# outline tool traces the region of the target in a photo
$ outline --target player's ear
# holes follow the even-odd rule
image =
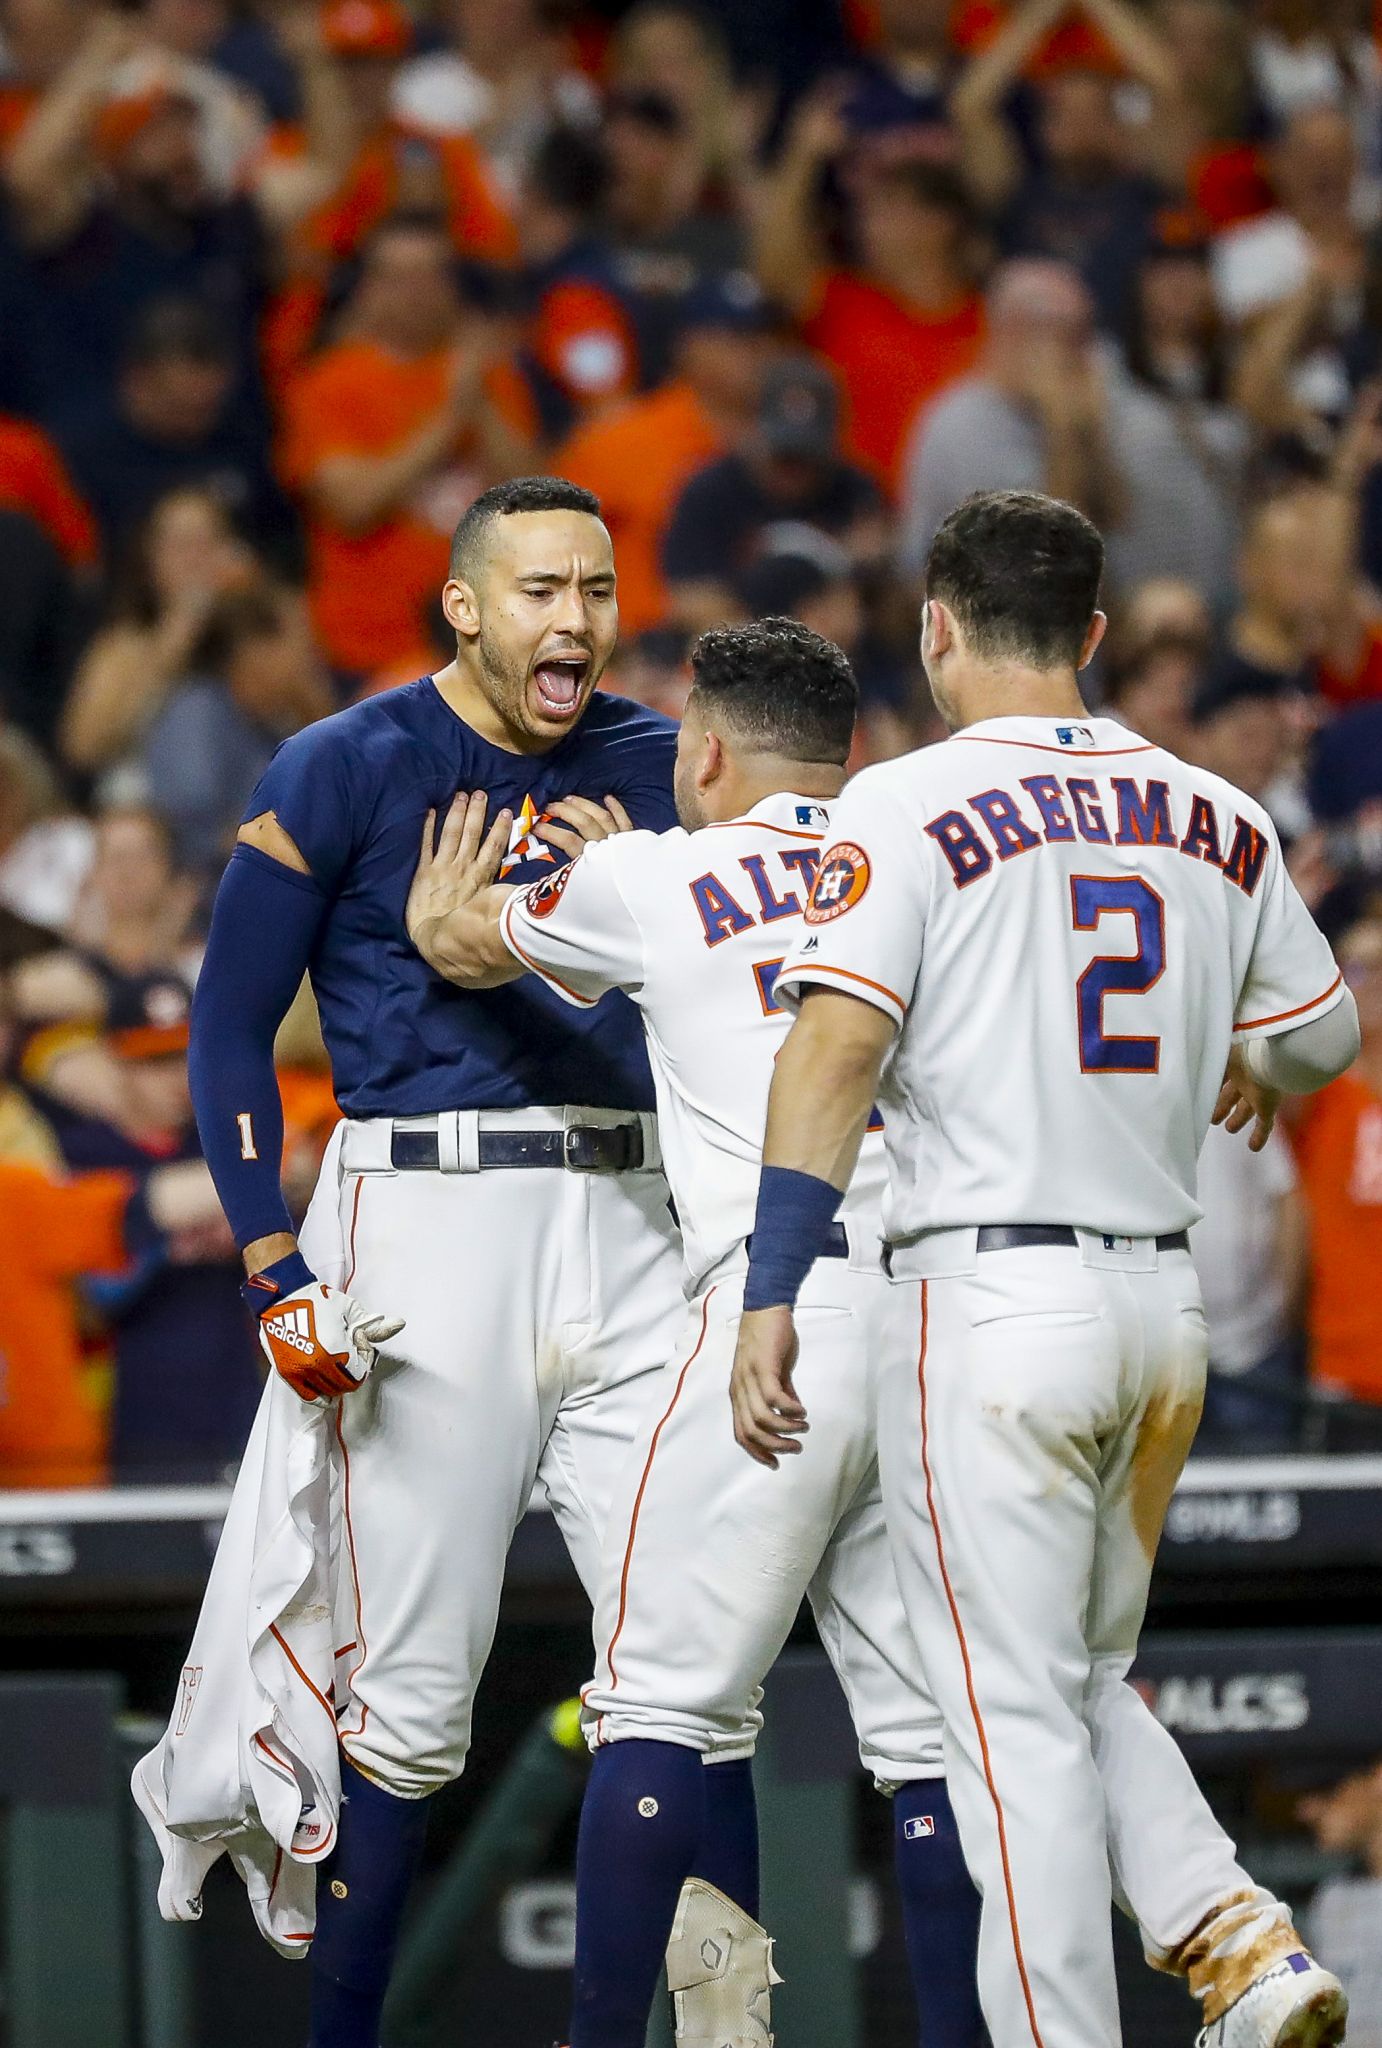
[[[1108,622],[1107,616],[1102,610],[1095,610],[1084,640],[1076,670],[1083,670],[1088,664],[1104,638]]]
[[[697,789],[704,790],[710,787],[722,777],[725,766],[724,750],[718,735],[707,730],[696,778]]]
[[[944,656],[955,644],[953,621],[947,609],[939,600],[928,598],[922,604],[920,650],[923,665]]]
[[[445,617],[461,639],[475,639],[480,631],[479,611],[474,589],[467,583],[451,577],[444,585],[442,595],[442,607]]]

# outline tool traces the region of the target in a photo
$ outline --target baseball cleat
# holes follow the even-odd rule
[[[1292,1952],[1265,1970],[1217,2020],[1204,2027],[1197,2036],[1196,2048],[1336,2048],[1344,2041],[1348,2001],[1338,1978],[1320,1966],[1305,1950]]]

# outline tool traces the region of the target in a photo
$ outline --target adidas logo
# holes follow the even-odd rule
[[[272,1337],[305,1356],[314,1355],[318,1349],[311,1307],[304,1305],[286,1311],[280,1316],[272,1316],[265,1319]]]

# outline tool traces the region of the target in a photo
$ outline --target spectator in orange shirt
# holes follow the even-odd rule
[[[1335,950],[1358,1007],[1362,1049],[1353,1069],[1304,1102],[1294,1140],[1310,1222],[1310,1287],[1308,1323],[1311,1375],[1319,1387],[1377,1407],[1377,1424],[1370,1441],[1382,1446],[1382,1296],[1373,1280],[1382,1260],[1382,919],[1371,917],[1354,926]]]
[[[662,542],[682,487],[696,470],[739,443],[755,422],[770,316],[766,301],[752,279],[740,272],[698,286],[684,305],[673,380],[577,432],[553,458],[557,471],[596,493],[615,546],[621,627],[627,637],[661,623],[668,616],[669,600],[660,565]]]
[[[852,218],[857,260],[851,268],[831,264],[815,208],[817,189],[828,165],[842,161],[852,138],[837,94],[807,100],[797,114],[778,164],[768,180],[758,226],[758,269],[764,288],[798,318],[805,339],[837,366],[848,398],[844,451],[870,469],[889,490],[896,490],[911,421],[936,393],[968,372],[977,360],[984,333],[984,306],[978,290],[975,224],[963,186],[955,174],[939,164],[886,161],[859,173]]]
[[[0,505],[15,506],[27,512],[55,544],[72,570],[87,570],[94,565],[97,549],[96,528],[88,508],[79,495],[55,444],[32,423],[0,414]]]
[[[307,241],[316,252],[336,261],[351,255],[380,220],[401,209],[434,208],[443,214],[456,252],[497,261],[509,261],[516,251],[512,222],[474,144],[466,135],[429,135],[396,120],[390,110],[397,75],[414,39],[411,20],[399,0],[326,0],[320,28],[326,49],[334,58],[345,101],[339,112],[344,128],[336,143],[346,167],[339,187],[306,224]],[[275,153],[292,158],[304,147],[300,133],[288,129],[275,137]]]
[[[29,1122],[8,1115],[0,1123],[16,1146],[0,1154],[0,1241],[6,1245],[6,1371],[0,1398],[0,1486],[55,1487],[97,1484],[106,1476],[108,1428],[104,1391],[84,1356],[78,1321],[76,1282],[85,1273],[117,1274],[125,1269],[133,1252],[165,1242],[165,1232],[210,1230],[221,1218],[207,1170],[200,1161],[154,1169],[141,1194],[133,1174],[106,1171],[65,1175],[50,1157],[36,1157]],[[11,1032],[0,990],[0,1077]],[[9,1109],[23,1099],[0,1078],[0,1108]],[[27,1134],[22,1146],[13,1138],[21,1128]]]
[[[289,390],[283,464],[285,479],[304,501],[308,525],[310,606],[321,645],[341,676],[352,680],[421,652],[423,601],[445,580],[451,531],[466,506],[489,483],[530,468],[535,419],[531,396],[517,368],[499,349],[494,331],[461,301],[445,226],[432,216],[399,216],[377,230],[366,249],[359,281],[346,310],[346,337],[303,369]]]
[[[356,254],[379,223],[399,212],[431,212],[444,221],[455,254],[505,264],[517,254],[513,222],[476,145],[467,134],[431,134],[399,120],[390,108],[401,68],[413,41],[412,22],[399,0],[326,0],[316,26],[328,63],[305,102],[305,123],[280,127],[272,136],[258,182],[267,195],[295,175],[305,191],[313,160],[329,168],[325,190],[304,211],[286,246],[286,279],[273,301],[265,331],[266,375],[279,388],[314,345],[337,267]]]

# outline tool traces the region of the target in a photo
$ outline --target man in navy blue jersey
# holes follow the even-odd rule
[[[408,943],[403,912],[422,839],[459,790],[489,792],[492,839],[513,882],[559,876],[584,843],[624,829],[672,825],[674,730],[665,719],[596,689],[618,633],[613,550],[593,496],[557,478],[525,478],[487,490],[458,526],[443,602],[458,648],[449,667],[323,720],[284,743],[255,791],[217,899],[193,1020],[192,1081],[203,1146],[240,1246],[269,1357],[304,1398],[333,1398],[343,1484],[346,1611],[340,1615],[337,1658],[343,1801],[338,1847],[322,1870],[313,1958],[312,2048],[374,2048],[398,1923],[421,1845],[428,1796],[462,1770],[475,1688],[491,1644],[508,1542],[539,1477],[582,1577],[592,1584],[612,1478],[681,1320],[679,1267],[638,1016],[621,995],[578,1013],[535,978],[494,990],[462,991],[437,976]],[[273,1036],[305,970],[311,973],[345,1124],[329,1151],[299,1249],[280,1189],[281,1115],[272,1061]],[[753,1833],[750,1789],[730,1764],[715,1769],[723,1824],[699,1874],[742,1893]]]

